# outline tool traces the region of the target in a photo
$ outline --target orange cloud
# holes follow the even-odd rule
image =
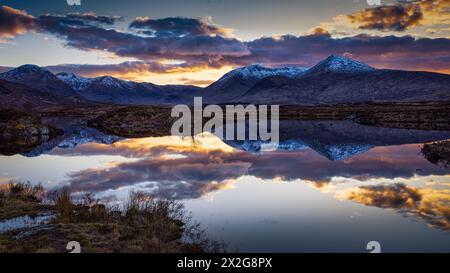
[[[410,2],[393,5],[387,5],[370,8],[344,16],[338,16],[336,21],[341,21],[353,27],[361,29],[387,31],[404,31],[411,28],[419,26],[423,26],[450,25],[450,1],[446,0],[418,0]]]
[[[357,202],[368,206],[372,206],[389,209],[394,209],[398,211],[411,213],[428,222],[431,226],[441,228],[446,230],[450,229],[450,190],[446,189],[418,188],[401,184],[393,185],[364,186],[347,190],[338,194],[338,198]]]
[[[182,82],[183,82],[183,84],[189,85],[202,86],[206,86],[211,84],[215,81],[213,80],[204,80],[192,79],[184,77],[178,79]]]
[[[9,38],[15,37],[15,36],[26,32],[26,31],[35,29],[36,26],[34,17],[28,14],[24,11],[19,10],[6,6],[0,6],[0,37]]]
[[[419,6],[412,4],[409,5],[382,6],[363,10],[347,16],[347,18],[350,24],[360,29],[367,29],[387,31],[403,31],[411,27],[418,25],[423,18],[423,14]]]

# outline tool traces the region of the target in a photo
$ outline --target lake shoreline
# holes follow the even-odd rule
[[[123,209],[107,206],[94,199],[91,195],[86,195],[76,203],[67,190],[63,189],[46,193],[40,185],[34,186],[18,182],[2,186],[0,193],[0,253],[8,253],[17,252],[66,253],[70,250],[65,247],[70,242],[76,242],[80,244],[82,252],[151,252],[158,253],[165,252],[196,253],[223,251],[224,247],[221,243],[210,240],[204,236],[198,224],[191,223],[182,204],[178,202],[166,199],[156,199],[152,196],[137,192],[130,193],[129,201]]]

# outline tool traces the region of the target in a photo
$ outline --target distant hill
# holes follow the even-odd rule
[[[202,89],[194,86],[172,85],[157,85],[150,83],[139,83],[130,81],[126,81],[109,76],[105,76],[93,78],[85,78],[69,73],[58,73],[57,77],[72,87],[79,95],[88,100],[96,102],[119,104],[146,104],[171,103],[184,102],[189,96],[189,101],[193,95]]]
[[[52,73],[46,69],[35,65],[31,65],[27,64],[29,65],[24,65],[11,70],[0,74],[0,79],[15,83],[23,84],[33,89],[39,90],[55,96],[68,98],[77,99],[77,95],[75,91],[67,84],[59,79]]]
[[[64,105],[72,105],[78,101],[72,98],[74,97],[63,97],[54,95],[47,92],[32,88],[23,84],[10,82],[5,80],[0,80],[0,108],[9,108],[26,111],[41,108],[53,106]]]

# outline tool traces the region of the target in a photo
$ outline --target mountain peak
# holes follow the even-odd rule
[[[130,89],[134,88],[136,84],[135,83],[110,76],[101,76],[99,77],[93,78],[92,80],[95,85],[111,88],[126,89]]]
[[[14,82],[22,82],[26,79],[36,78],[49,79],[54,79],[56,76],[48,70],[39,66],[30,64],[27,64],[23,65],[8,71],[0,74],[0,78],[3,79]]]
[[[308,74],[314,73],[335,72],[355,73],[362,72],[368,72],[376,69],[363,63],[352,59],[341,56],[331,55],[320,62],[309,70]]]
[[[25,70],[32,71],[39,71],[43,69],[37,65],[31,64],[25,64],[23,65],[22,65],[16,68],[18,70],[27,71]]]
[[[115,85],[125,83],[127,82],[120,79],[110,76],[101,76],[94,79],[104,84],[111,85]]]
[[[26,64],[21,66],[4,73],[14,74],[18,73],[22,74],[35,73],[40,73],[51,74],[51,72],[46,69],[36,65],[30,64]]]
[[[90,84],[92,81],[91,79],[82,77],[70,72],[61,72],[56,75],[58,79],[62,80],[63,81],[67,84],[73,89],[78,91],[86,89]]]
[[[7,72],[0,74],[0,78],[11,82],[23,84],[35,89],[57,96],[64,97],[69,97],[74,98],[77,96],[69,85],[68,85],[51,72],[45,68],[40,67],[36,65],[28,64],[17,67]]]

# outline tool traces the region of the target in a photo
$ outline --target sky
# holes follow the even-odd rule
[[[81,0],[81,5],[69,6],[66,0],[46,0],[38,1],[16,0],[3,0],[0,4],[0,70],[4,71],[17,66],[30,63],[46,67],[55,73],[65,71],[88,77],[109,75],[128,80],[153,82],[159,84],[190,84],[204,86],[214,81],[233,68],[256,63],[272,67],[296,65],[308,68],[332,54],[353,58],[378,68],[430,71],[450,74],[450,0],[382,0],[379,6],[368,5],[371,0],[285,0],[279,1],[257,0],[164,0],[158,1],[130,0],[126,1],[98,0]]]

